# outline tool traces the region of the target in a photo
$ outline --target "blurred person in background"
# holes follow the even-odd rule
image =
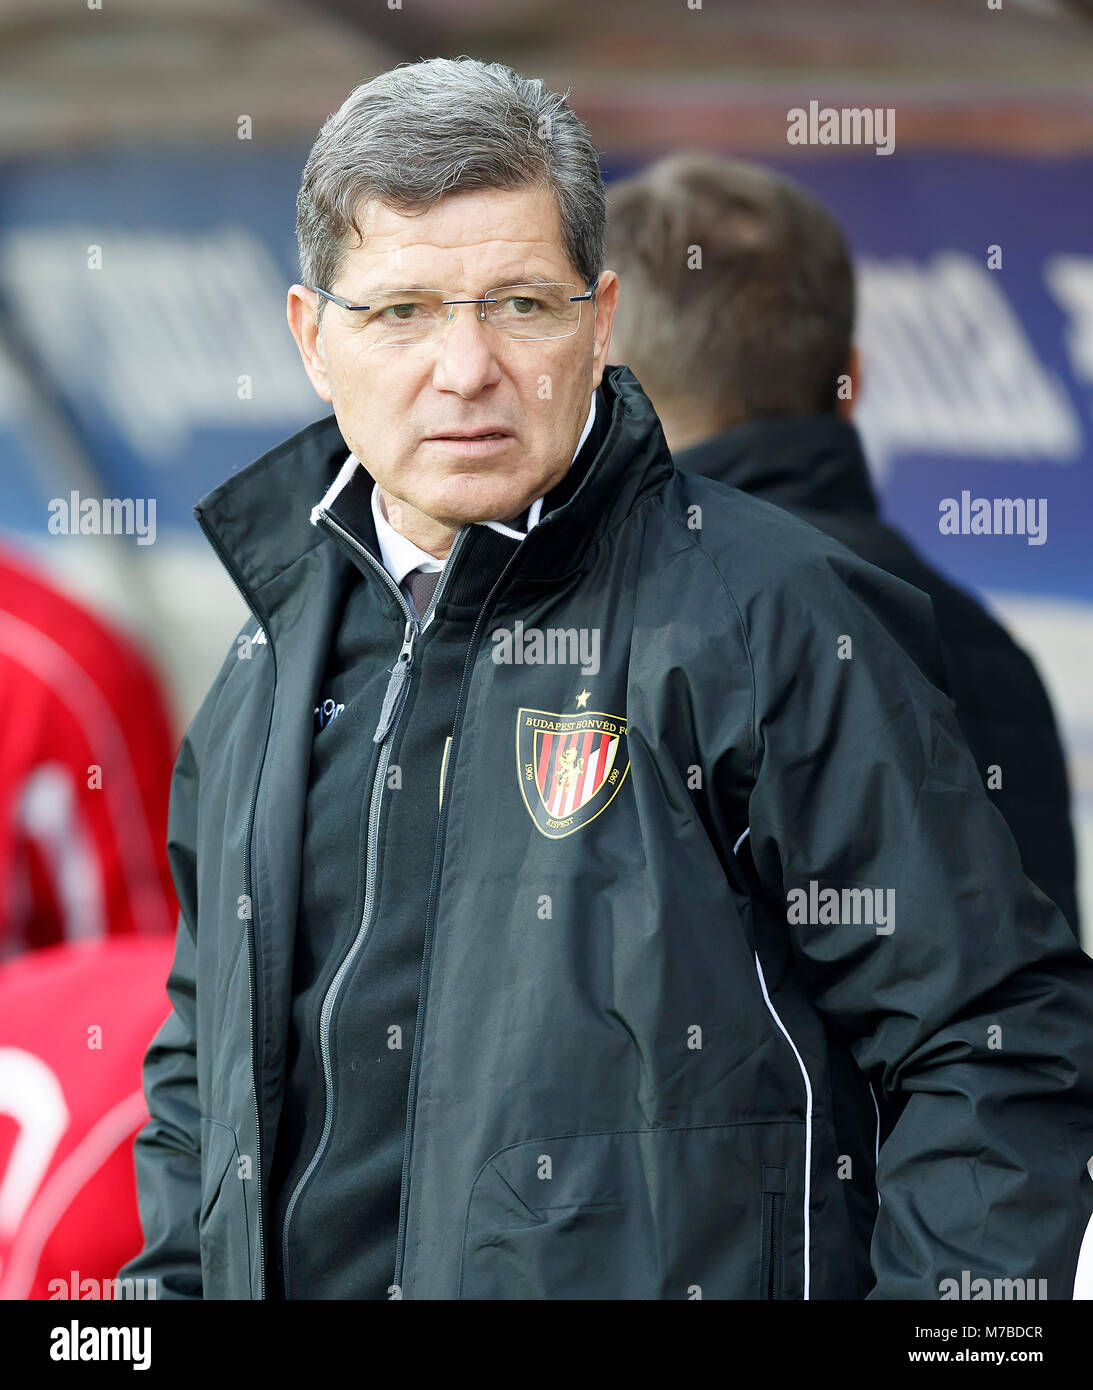
[[[27,561],[5,548],[0,551],[0,961],[27,950],[66,941],[91,941],[108,935],[172,933],[177,912],[166,848],[168,797],[174,748],[163,690],[156,672],[132,641],[59,591]]]
[[[117,1296],[113,1281],[120,1264],[141,1248],[133,1161],[133,1140],[149,1116],[140,1084],[141,1059],[169,1007],[164,986],[173,950],[169,933],[140,938],[130,935],[45,947],[0,965],[0,1299],[107,1299]],[[156,1297],[154,1288],[133,1286],[133,1297]]]
[[[164,982],[171,958],[177,907],[166,854],[167,805],[174,745],[160,679],[130,639],[57,590],[33,565],[5,548],[0,554],[0,1298],[112,1298],[116,1271],[140,1246],[132,1141],[149,1116],[140,1085],[142,1057],[166,1010]]]
[[[612,354],[630,365],[653,401],[677,465],[793,511],[873,564],[931,596],[949,693],[980,774],[1016,839],[1026,875],[1059,906],[1080,940],[1075,854],[1065,760],[1048,695],[1032,661],[983,605],[928,564],[899,532],[881,519],[852,412],[862,375],[854,342],[855,278],[844,232],[828,211],[799,185],[757,165],[698,153],[677,153],[608,188],[608,257],[625,285],[613,329]],[[701,269],[688,267],[693,247],[701,247]],[[987,780],[991,766],[1001,769],[1001,786]]]

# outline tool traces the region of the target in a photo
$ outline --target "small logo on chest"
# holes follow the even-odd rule
[[[345,708],[344,703],[336,702],[330,698],[326,698],[314,710],[314,715],[317,721],[317,727],[319,731],[323,729],[337,717]]]
[[[517,717],[517,752],[519,781],[524,803],[541,834],[549,838],[561,838],[577,831],[599,815],[616,795],[629,770],[626,718],[597,711],[563,714],[520,708]]]

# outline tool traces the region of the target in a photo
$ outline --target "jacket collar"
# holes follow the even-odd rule
[[[678,468],[696,472],[786,508],[844,512],[851,510],[877,515],[877,505],[857,429],[831,415],[756,420],[741,425],[676,454]]]
[[[592,432],[567,474],[545,500],[541,520],[522,544],[521,569],[530,578],[559,578],[578,568],[588,547],[625,517],[647,495],[662,486],[674,469],[654,408],[627,366],[606,368]],[[252,605],[256,595],[305,554],[324,542],[326,532],[311,524],[312,508],[330,489],[350,453],[333,414],[305,428],[208,493],[194,509],[198,522]],[[361,513],[360,539],[379,554],[370,509]],[[370,497],[371,477],[358,468],[362,492]]]
[[[676,470],[654,408],[628,366],[606,368],[592,433],[569,471],[544,500],[540,521],[521,545],[520,575],[533,581],[560,578],[579,570],[588,551],[648,497],[663,488]]]

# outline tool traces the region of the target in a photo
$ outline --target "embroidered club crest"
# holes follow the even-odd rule
[[[629,769],[626,719],[596,711],[563,714],[520,708],[517,717],[517,752],[519,783],[525,804],[540,833],[549,838],[563,838],[588,824],[606,808],[621,786]]]

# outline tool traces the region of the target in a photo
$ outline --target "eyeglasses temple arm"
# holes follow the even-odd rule
[[[371,306],[362,304],[358,305],[352,304],[343,298],[335,295],[317,286],[310,287],[318,294],[346,310],[366,310]]]
[[[589,289],[583,294],[570,297],[571,302],[585,301],[591,299],[595,294],[598,284],[599,274],[590,282]]]

